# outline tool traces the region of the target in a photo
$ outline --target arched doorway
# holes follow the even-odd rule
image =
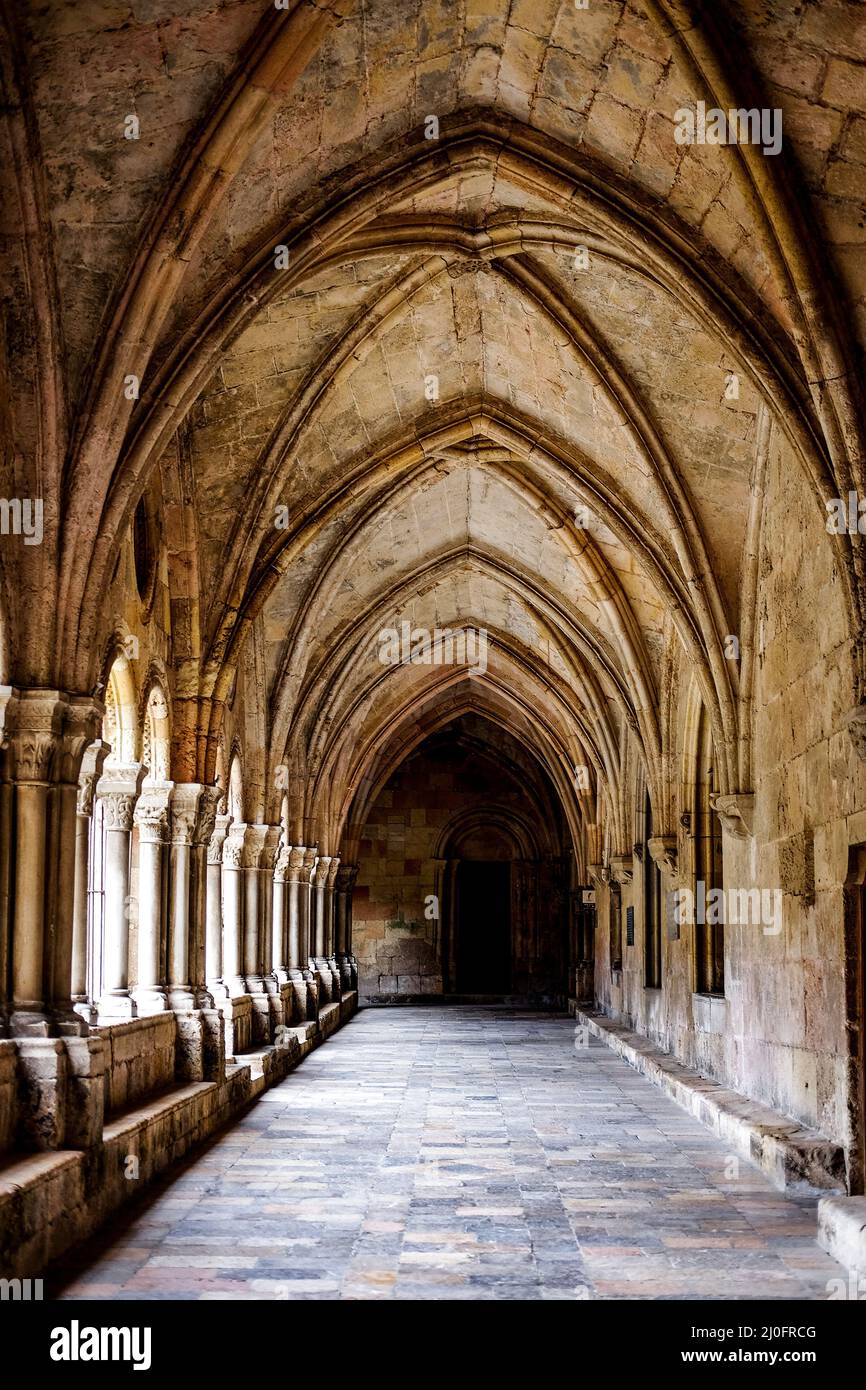
[[[512,863],[517,857],[516,846],[499,825],[487,825],[473,828],[455,840],[451,856],[456,862],[454,891],[452,945],[453,957],[449,970],[455,994],[509,994],[512,987]]]

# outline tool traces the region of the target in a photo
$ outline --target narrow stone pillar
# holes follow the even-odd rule
[[[222,792],[217,786],[202,785],[193,837],[192,855],[190,956],[191,981],[196,1008],[210,1010],[214,1009],[214,999],[207,985],[206,941],[207,881],[207,866],[208,850],[215,826],[218,805]]]
[[[326,916],[326,889],[331,860],[331,856],[320,856],[315,868],[314,891],[314,957],[317,961],[325,958],[327,944],[326,937],[327,933]]]
[[[0,953],[6,994],[0,997],[7,1032],[15,1039],[18,1101],[16,1142],[23,1148],[43,1150],[91,1143],[102,1130],[101,1041],[86,1039],[87,1023],[73,1010],[71,997],[73,945],[76,813],[78,777],[85,748],[95,741],[104,708],[88,696],[70,695],[55,689],[0,688],[3,735],[0,763],[2,838],[0,847]]]
[[[105,831],[103,948],[103,986],[98,1005],[98,1019],[101,1024],[136,1017],[136,1007],[129,990],[129,897],[131,840],[134,812],[145,770],[140,764],[106,764],[95,791],[101,804]]]
[[[293,1019],[298,1022],[304,1022],[307,1018],[307,984],[302,968],[307,959],[302,953],[301,896],[302,887],[301,880],[305,850],[303,846],[287,847],[285,870],[286,918],[286,932],[288,976],[293,988],[294,1002]]]
[[[301,956],[302,968],[308,968],[314,952],[314,931],[313,884],[317,853],[316,847],[304,847],[300,881]]]
[[[333,981],[332,998],[339,1001],[342,991],[342,984],[339,966],[335,954],[336,890],[336,881],[340,863],[339,855],[331,857],[325,884],[325,943],[326,947],[325,958],[330,969]]]
[[[318,855],[316,846],[304,847],[300,875],[301,967],[306,986],[307,1020],[317,1020],[319,1003],[319,982],[313,958],[314,948],[314,878]]]
[[[79,774],[76,809],[75,859],[73,893],[73,932],[70,988],[73,1008],[88,1024],[96,1022],[96,1009],[88,994],[88,929],[92,816],[95,788],[106,758],[110,752],[110,745],[99,739],[89,744],[83,755]]]
[[[6,708],[6,747],[4,755],[4,780],[11,784],[8,800],[8,879],[9,901],[6,950],[9,982],[8,1027],[12,1037],[48,1038],[53,1031],[46,994],[46,945],[51,922],[46,920],[46,885],[50,872],[52,853],[48,821],[49,795],[65,709],[65,695],[58,690],[24,689],[13,691]]]
[[[205,977],[208,988],[215,1001],[230,998],[230,993],[224,975],[224,919],[223,896],[223,860],[224,846],[232,818],[226,814],[217,814],[207,850],[206,889],[206,956]]]
[[[289,971],[297,971],[301,968],[304,958],[302,951],[301,910],[301,875],[305,850],[303,846],[288,847],[285,871],[286,891],[287,937],[287,954]]]
[[[262,976],[266,982],[273,980],[275,984],[274,968],[277,957],[282,955],[282,946],[275,951],[273,931],[274,915],[274,876],[276,859],[282,832],[281,826],[267,826],[259,864],[260,883],[260,961]]]
[[[193,846],[197,823],[201,785],[196,783],[175,783],[170,798],[170,823],[169,898],[167,956],[168,1001],[171,1008],[180,1012],[196,1008],[196,1000],[191,977],[190,943],[191,929],[191,909],[193,902]]]
[[[262,824],[249,824],[246,829],[244,861],[244,971],[247,992],[253,1000],[253,1041],[264,1044],[270,1041],[270,1004],[263,974],[263,956],[262,933],[263,920],[261,867],[269,826]]]
[[[165,872],[165,848],[168,838],[169,806],[173,784],[169,782],[144,787],[133,816],[139,835],[138,862],[138,965],[137,984],[133,994],[139,1016],[165,1012],[169,1008],[166,989]]]
[[[359,865],[340,862],[336,883],[335,914],[336,924],[336,957],[340,973],[342,987],[345,993],[356,987],[356,981],[352,969],[351,942],[351,927],[352,893],[359,869]]]
[[[244,894],[243,889],[246,824],[234,821],[229,828],[223,847],[223,975],[230,997],[236,998],[247,994],[243,966],[244,912]]]
[[[277,853],[274,864],[273,882],[272,933],[272,962],[274,978],[281,984],[290,982],[287,931],[287,877],[290,853],[290,847],[284,844]]]

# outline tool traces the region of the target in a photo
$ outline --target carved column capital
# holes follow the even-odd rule
[[[133,817],[145,771],[142,765],[135,763],[124,764],[107,762],[96,785],[96,794],[103,808],[104,823],[107,829],[129,832],[133,829]]]
[[[214,826],[208,845],[207,862],[212,865],[223,863],[224,844],[232,822],[231,816],[227,814],[216,814]]]
[[[110,745],[100,739],[91,742],[84,751],[78,776],[77,813],[86,817],[91,815],[96,784],[102,773],[103,766],[110,751]]]
[[[198,783],[174,783],[170,799],[170,836],[172,844],[190,847],[196,840],[196,833],[199,822],[199,805],[202,786]]]
[[[338,870],[336,884],[338,891],[350,892],[353,888],[359,872],[359,865],[355,864],[345,863],[341,861]]]
[[[634,860],[632,852],[622,854],[612,854],[610,858],[610,879],[623,886],[631,884],[634,874]]]
[[[306,847],[300,846],[287,847],[288,851],[286,870],[286,879],[290,882],[299,882],[302,876]]]
[[[330,862],[326,879],[326,885],[329,889],[333,889],[335,885],[339,871],[340,861],[339,856],[332,856]]]
[[[672,876],[676,876],[678,859],[677,854],[677,837],[672,835],[661,835],[652,837],[647,842],[647,847],[654,862],[660,869]]]
[[[599,863],[595,863],[588,866],[588,872],[591,880],[598,885],[606,885],[610,883],[611,879],[611,870],[609,864]]]
[[[259,823],[257,824],[248,824],[246,830],[244,850],[243,867],[247,869],[257,869],[261,867],[267,837],[272,827]]]
[[[732,794],[717,794],[711,798],[711,806],[721,820],[724,830],[737,838],[746,839],[753,834],[754,806],[754,793],[734,793]]]
[[[237,871],[243,867],[247,824],[240,822],[233,822],[229,828],[223,846],[222,859],[224,866]]]
[[[139,797],[134,813],[134,823],[138,827],[140,839],[144,842],[163,843],[167,840],[168,834],[170,800],[173,784],[169,782],[146,786]]]
[[[311,881],[318,887],[326,885],[331,863],[331,856],[318,856],[315,866],[314,876]]]
[[[8,774],[11,779],[19,782],[44,784],[54,780],[57,774],[63,726],[67,708],[65,695],[61,691],[36,688],[30,689],[13,689],[6,710],[5,733]]]
[[[301,876],[302,881],[310,884],[314,883],[314,871],[316,867],[318,856],[317,846],[307,846],[304,851]]]
[[[220,787],[213,785],[201,785],[197,819],[194,837],[195,844],[202,846],[208,846],[213,835],[218,809],[219,802],[222,794]]]
[[[282,832],[282,826],[267,826],[260,859],[260,867],[265,871],[273,873],[275,868],[277,855],[279,851]]]

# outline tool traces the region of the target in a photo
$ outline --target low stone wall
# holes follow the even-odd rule
[[[104,1086],[105,1090],[104,1113],[107,1118],[171,1086],[175,1082],[176,1067],[177,1023],[173,1012],[165,1012],[90,1030],[104,1042],[105,1052]]]
[[[842,1146],[780,1114],[688,1068],[640,1034],[634,1033],[598,1014],[581,1010],[572,1002],[569,1008],[576,1020],[730,1146],[732,1152],[757,1165],[778,1189],[790,1192],[810,1193],[845,1190],[845,1154]]]
[[[210,1137],[272,1085],[281,1081],[309,1052],[356,1012],[358,994],[353,991],[322,1011],[321,1019],[288,1029],[290,1036],[278,1046],[268,1045],[223,1068],[220,1079],[179,1085],[129,1108],[129,1090],[125,1112],[103,1126],[100,1141],[87,1148],[7,1155],[0,1169],[0,1277],[42,1277],[47,1266],[74,1245],[90,1236],[112,1213],[202,1141]],[[152,1040],[160,1051],[169,1015],[135,1021],[145,1026],[142,1032],[129,1023],[99,1030],[99,1038],[81,1040],[98,1048],[101,1057],[107,1032],[115,1032],[117,1074],[126,1073],[118,1087],[142,1082],[146,1074],[128,1066],[134,1041]]]

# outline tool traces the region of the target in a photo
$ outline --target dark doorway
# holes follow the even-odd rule
[[[511,870],[508,862],[466,860],[459,864],[457,874],[458,929],[456,947],[456,991],[462,994],[507,994],[511,987]]]

